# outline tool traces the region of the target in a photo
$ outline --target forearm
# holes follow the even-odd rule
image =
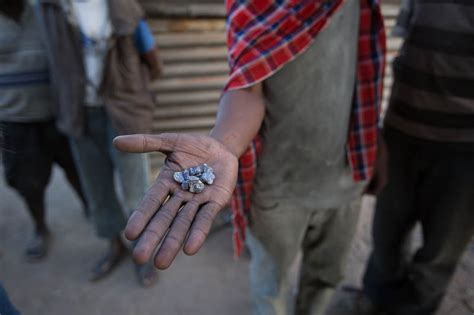
[[[226,146],[229,151],[233,153],[236,157],[240,157],[248,147],[252,140],[257,134],[263,121],[265,113],[265,104],[261,83],[250,88],[225,92],[220,101],[215,127],[210,131],[210,136],[217,140]]]

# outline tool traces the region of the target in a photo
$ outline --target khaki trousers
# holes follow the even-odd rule
[[[344,270],[344,263],[357,227],[358,216],[360,211],[360,198],[338,208],[320,209],[297,208],[292,202],[278,204],[273,208],[267,209],[254,205],[252,211],[252,225],[247,237],[247,244],[251,254],[250,274],[253,314],[264,315],[284,315],[293,313],[293,303],[288,278],[291,266],[301,249],[303,254],[300,272],[299,288],[296,300],[295,314],[300,315],[308,314],[315,315],[323,314],[334,292],[335,288],[342,279]]]

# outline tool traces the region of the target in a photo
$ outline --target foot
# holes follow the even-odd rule
[[[125,256],[126,252],[126,249],[120,238],[118,238],[111,241],[109,245],[109,248],[107,252],[98,262],[94,267],[91,272],[89,279],[91,281],[97,281],[103,278],[109,274],[112,270],[116,268]]]
[[[147,263],[142,265],[136,264],[135,263],[135,267],[139,284],[144,287],[149,287],[156,283],[158,278],[158,273],[156,269],[153,265],[152,263]]]
[[[49,246],[49,242],[50,238],[49,233],[46,229],[40,231],[36,231],[32,239],[28,245],[26,249],[25,254],[26,258],[30,261],[35,261],[39,260],[45,256],[46,256]]]

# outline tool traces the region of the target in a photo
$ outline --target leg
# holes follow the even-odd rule
[[[105,276],[116,266],[123,256],[125,249],[120,239],[120,234],[125,224],[125,218],[122,212],[122,208],[115,191],[114,180],[114,166],[108,149],[107,136],[107,119],[104,109],[100,108],[88,108],[88,128],[85,135],[79,138],[71,139],[71,147],[74,159],[78,168],[80,180],[86,196],[96,228],[99,237],[109,240],[109,248],[105,256],[101,258],[93,269],[89,280],[95,281]]]
[[[250,283],[253,314],[258,315],[283,315],[288,314],[291,307],[288,279],[289,268],[294,261],[301,246],[310,216],[309,211],[299,208],[290,202],[276,204],[271,207],[262,206],[262,202],[252,202],[252,220],[251,231],[247,237],[247,245],[251,253],[250,270]]]
[[[338,208],[313,213],[310,223],[303,242],[303,258],[301,271],[299,292],[296,305],[296,314],[320,315],[324,314],[331,299],[336,287],[343,277],[344,269],[344,263],[356,230],[360,208],[360,199],[358,199],[348,205]]]
[[[377,201],[372,229],[373,243],[373,248],[363,280],[365,293],[375,305],[380,307],[396,305],[405,299],[402,292],[405,283],[404,252],[405,242],[418,217],[417,211],[414,207],[418,173],[416,161],[418,153],[417,148],[404,142],[390,132],[386,132],[385,137],[389,152],[389,183],[377,197]]]
[[[53,159],[63,170],[68,181],[80,199],[83,205],[86,218],[90,215],[86,199],[80,181],[78,173],[72,154],[69,142],[66,136],[61,134],[53,122],[51,122],[46,126],[47,140],[47,146],[53,155]]]
[[[147,155],[143,154],[133,154],[120,152],[116,152],[117,168],[123,193],[123,200],[126,210],[130,213],[136,208],[148,189],[149,168]],[[149,287],[156,283],[158,276],[157,271],[152,261],[151,261],[143,265],[135,264],[136,273],[139,284],[145,287]]]
[[[138,205],[148,189],[149,181],[149,168],[148,159],[146,154],[135,154],[120,152],[116,152],[117,169],[120,181],[120,186],[123,193],[123,200],[126,211],[130,214]]]
[[[111,124],[110,119],[108,119],[108,123],[107,132],[108,136],[107,145],[109,146],[110,156],[112,157],[114,165],[119,177],[121,190],[123,194],[123,202],[128,215],[136,208],[148,189],[149,183],[149,168],[148,159],[146,154],[135,154],[122,152],[115,149],[112,144],[113,140],[118,134]]]
[[[123,202],[126,210],[129,214],[136,208],[148,189],[149,168],[147,156],[144,154],[133,154],[121,152],[115,149],[112,144],[113,138],[119,134],[114,129],[109,118],[107,130],[109,150],[114,162],[114,164],[119,176],[121,190],[123,194]],[[139,283],[144,287],[148,287],[154,284],[157,279],[157,271],[151,261],[143,265],[136,264],[135,267]]]
[[[411,309],[410,314],[434,314],[442,299],[452,276],[455,271],[457,263],[474,232],[474,195],[473,191],[474,183],[474,166],[472,162],[474,158],[474,153],[460,152],[445,152],[447,153],[428,152],[426,160],[430,157],[436,157],[430,165],[422,185],[419,202],[419,208],[422,209],[421,220],[424,241],[422,246],[416,253],[410,267],[410,275],[418,297],[416,312]]]
[[[43,142],[42,124],[33,123],[29,124],[5,123],[2,127],[4,141],[3,160],[5,168],[5,175],[7,183],[16,190],[23,198],[26,203],[35,226],[35,231],[33,239],[27,248],[26,253],[27,257],[31,259],[37,259],[42,257],[46,254],[47,248],[48,231],[45,219],[45,203],[44,198],[45,190],[50,178],[52,160],[50,152],[43,146]]]
[[[88,109],[88,128],[85,134],[78,138],[71,139],[71,147],[74,159],[79,173],[79,177],[87,199],[88,204],[90,208],[93,220],[96,226],[97,233],[101,238],[112,239],[119,236],[125,224],[125,218],[115,190],[114,181],[114,166],[108,150],[105,116],[103,109],[99,108]]]

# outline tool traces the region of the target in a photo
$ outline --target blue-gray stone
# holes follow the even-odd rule
[[[212,185],[215,179],[215,176],[213,172],[212,173],[212,169],[209,169],[201,175],[201,180],[205,183],[209,185]]]
[[[213,169],[206,164],[197,166],[186,169],[181,172],[176,172],[173,174],[173,178],[176,182],[180,183],[183,190],[189,191],[193,193],[199,193],[203,191],[205,187],[205,184],[212,185],[215,179],[215,176],[213,172]]]
[[[184,180],[185,181],[190,180],[188,179],[190,174],[189,175],[189,171],[190,170],[186,169],[182,172]]]
[[[185,180],[182,172],[175,172],[173,176],[174,180],[179,183],[183,183]]]
[[[189,174],[192,176],[200,176],[202,174],[203,170],[201,166],[194,166],[196,167],[192,167],[187,170],[189,170]]]
[[[200,193],[204,190],[205,186],[200,180],[196,180],[198,181],[190,181],[189,184],[189,191],[192,193]]]
[[[189,176],[188,179],[189,182],[193,182],[200,181],[200,178],[196,176]]]
[[[181,183],[181,187],[182,189],[187,191],[188,189],[189,191],[190,185],[189,181],[185,181]]]
[[[204,163],[202,166],[202,172],[205,173],[209,171],[209,169],[212,173],[213,171],[213,170],[208,164]]]

